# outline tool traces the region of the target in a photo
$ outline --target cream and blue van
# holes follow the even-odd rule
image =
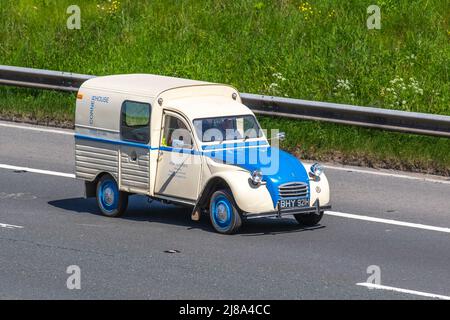
[[[202,215],[208,215],[215,230],[221,233],[230,234],[236,232],[245,220],[266,217],[279,217],[293,215],[298,222],[307,226],[315,225],[321,220],[324,210],[330,209],[330,194],[328,181],[320,164],[307,165],[277,147],[278,140],[283,138],[283,133],[274,134],[270,143],[252,111],[241,102],[239,92],[231,86],[153,75],[138,74],[100,77],[86,81],[77,93],[75,148],[77,178],[85,181],[87,197],[96,197],[99,209],[107,217],[118,217],[126,211],[129,195],[138,194],[165,202],[186,206],[192,209],[192,219],[199,220]]]

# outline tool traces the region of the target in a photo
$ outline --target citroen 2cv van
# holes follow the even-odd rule
[[[100,77],[86,81],[77,93],[75,146],[76,168],[76,177],[85,181],[86,197],[96,197],[99,209],[107,217],[117,217],[123,214],[127,207],[129,195],[138,194],[165,202],[191,207],[193,220],[199,220],[201,215],[208,215],[215,230],[220,233],[230,234],[236,232],[244,221],[248,219],[293,215],[298,222],[307,226],[315,225],[321,220],[324,210],[330,208],[330,195],[328,182],[320,164],[307,165],[275,146],[277,135],[270,145],[253,112],[241,102],[239,92],[231,86],[153,75],[137,74]]]

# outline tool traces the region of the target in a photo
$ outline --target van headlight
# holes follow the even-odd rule
[[[318,163],[314,163],[310,168],[310,173],[309,171],[310,176],[314,177],[315,178],[319,178],[322,174],[324,171],[324,170],[323,166]]]
[[[251,180],[254,185],[259,185],[263,182],[262,181],[263,176],[261,171],[260,170],[256,170],[251,173]]]

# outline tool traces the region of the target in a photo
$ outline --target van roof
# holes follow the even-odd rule
[[[124,92],[151,97],[156,97],[163,92],[170,89],[189,86],[213,84],[206,82],[180,78],[179,78],[148,74],[129,74],[125,75],[117,75],[97,77],[90,79],[83,83],[82,88],[98,89],[119,92]]]
[[[202,118],[209,118],[229,116],[248,115],[253,115],[252,111],[244,105],[231,99],[219,96],[206,96],[204,97],[190,97],[173,100],[168,103],[169,108],[172,108],[183,113],[191,120]]]

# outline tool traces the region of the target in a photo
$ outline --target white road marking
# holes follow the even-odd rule
[[[25,227],[21,226],[6,224],[0,223],[0,227],[2,228],[13,229],[21,229]]]
[[[399,288],[381,285],[374,284],[370,283],[358,283],[355,285],[366,287],[370,289],[374,289],[392,291],[397,292],[414,295],[432,298],[446,300],[450,300],[450,296],[447,296],[430,293],[422,292],[418,291]]]
[[[53,171],[36,169],[25,167],[13,166],[4,164],[0,164],[0,169],[12,170],[17,171],[24,171],[32,173],[35,173],[47,175],[64,177],[69,178],[75,178],[75,175],[73,174],[57,172]]]
[[[368,221],[387,224],[400,226],[418,229],[441,232],[446,233],[450,233],[450,228],[440,227],[433,226],[413,223],[400,221],[396,220],[385,219],[367,216],[352,214],[338,212],[330,211],[325,211],[326,216],[327,215],[346,218],[360,220]]]
[[[381,176],[398,178],[419,181],[446,184],[450,185],[450,181],[446,180],[436,179],[424,177],[410,175],[393,173],[364,169],[359,169],[352,167],[324,165],[324,167],[333,170],[343,171],[350,172],[375,175]]]
[[[346,218],[367,221],[387,224],[400,226],[418,229],[441,232],[446,233],[450,233],[450,228],[440,227],[433,226],[413,223],[394,220],[373,217],[354,214],[345,213],[332,211],[325,211],[326,215]],[[76,176],[72,174],[52,171],[36,169],[25,167],[13,166],[4,164],[0,164],[0,169],[4,169],[18,171],[23,171],[40,174],[70,178],[74,179]]]
[[[69,130],[67,131],[52,129],[44,128],[36,126],[36,127],[20,125],[12,124],[8,123],[0,122],[0,127],[4,127],[11,128],[28,130],[35,131],[50,133],[61,134],[74,136],[74,132]]]

